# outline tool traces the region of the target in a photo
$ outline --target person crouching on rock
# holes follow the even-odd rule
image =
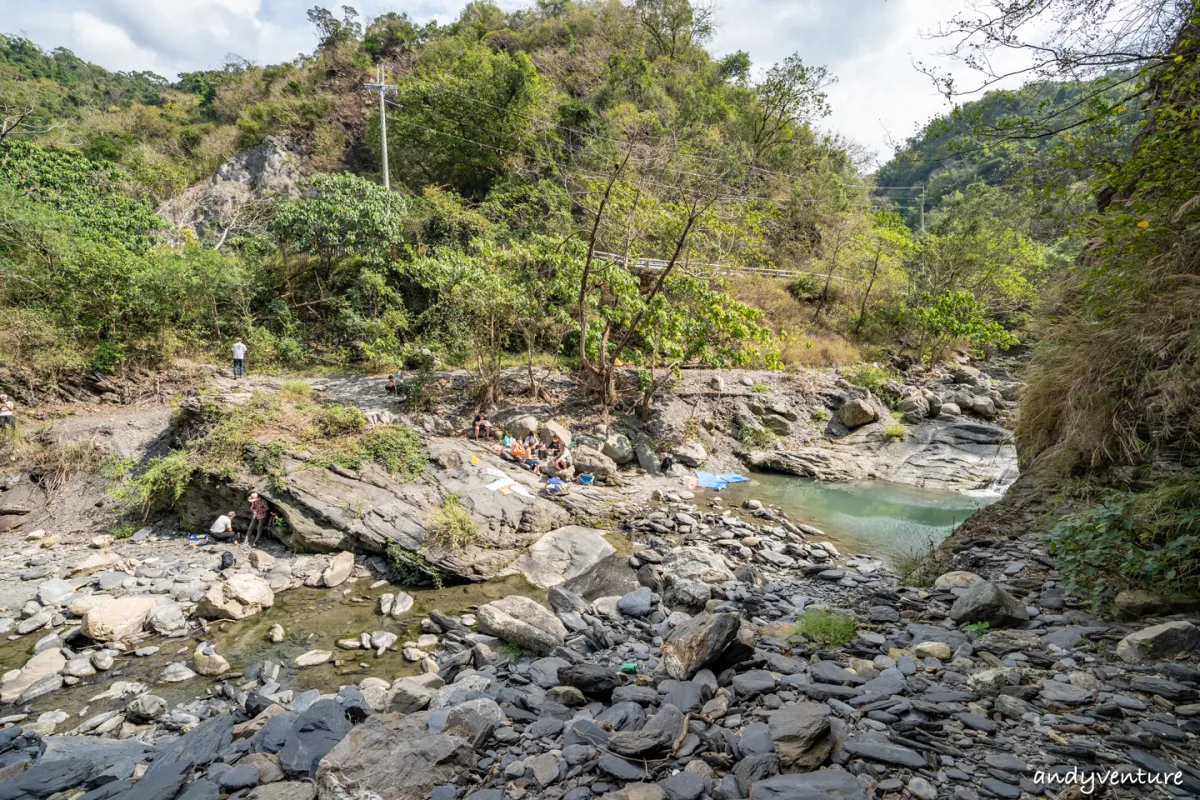
[[[210,528],[209,535],[214,539],[221,541],[230,541],[236,537],[233,528],[234,511],[230,511],[228,514],[219,516]]]
[[[389,375],[385,387],[385,393],[391,396],[395,396],[397,391],[397,385],[395,375]]]

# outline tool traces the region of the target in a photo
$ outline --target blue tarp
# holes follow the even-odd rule
[[[699,488],[720,489],[726,488],[727,484],[749,480],[744,476],[733,473],[720,473],[696,472],[697,485]]]

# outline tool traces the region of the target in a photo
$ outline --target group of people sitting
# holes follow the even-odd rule
[[[518,464],[540,476],[560,476],[574,466],[569,445],[558,436],[554,435],[551,442],[543,442],[534,431],[521,438],[514,437],[494,426],[483,412],[476,414],[473,423],[473,433],[475,438],[499,438],[499,443],[493,446],[493,450],[506,460]]]

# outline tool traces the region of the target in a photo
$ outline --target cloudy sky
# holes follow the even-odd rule
[[[927,78],[914,69],[913,60],[947,63],[937,55],[945,44],[921,36],[964,6],[966,0],[722,0],[719,32],[713,46],[720,54],[745,49],[758,67],[765,67],[797,51],[807,63],[827,65],[839,80],[830,92],[834,112],[826,127],[855,140],[885,160],[891,154],[890,141],[902,140],[947,106]],[[25,35],[46,48],[65,46],[83,58],[113,70],[150,70],[173,79],[178,72],[217,66],[226,54],[236,54],[258,63],[278,62],[312,50],[316,41],[304,11],[321,0],[0,0],[0,32]],[[356,0],[352,3],[366,17],[391,10],[402,11],[419,20],[452,21],[467,0],[418,0],[398,3],[381,0]],[[526,5],[532,0],[500,0],[499,5],[508,10]],[[345,0],[332,0],[323,4],[337,9]]]

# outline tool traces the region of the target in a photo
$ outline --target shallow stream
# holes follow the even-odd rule
[[[923,549],[940,542],[975,511],[997,501],[1001,494],[994,492],[961,493],[924,489],[878,481],[834,483],[767,473],[753,473],[749,481],[733,484],[719,493],[727,505],[738,505],[750,498],[781,508],[792,520],[820,528],[843,553],[864,553],[884,559]]]

